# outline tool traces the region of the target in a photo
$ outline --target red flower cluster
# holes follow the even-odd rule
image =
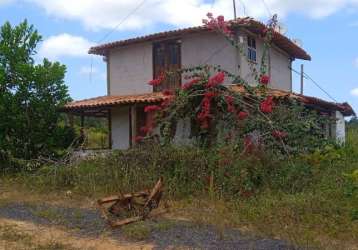
[[[171,105],[172,102],[175,98],[175,96],[171,95],[173,96],[169,96],[163,101],[162,102],[160,106],[162,108],[166,108]]]
[[[244,111],[240,111],[238,114],[238,119],[240,120],[244,120],[250,115],[248,113]]]
[[[163,82],[165,78],[165,74],[163,73],[161,73],[158,77],[148,82],[149,85],[154,86],[158,86]]]
[[[134,139],[135,142],[138,143],[144,140],[144,137],[142,136],[136,136]]]
[[[244,138],[244,152],[247,153],[252,153],[255,149],[255,144],[252,138],[252,136],[248,135],[247,134]]]
[[[227,106],[227,111],[231,113],[234,113],[235,112],[234,99],[232,96],[225,96],[225,98]]]
[[[263,102],[261,102],[260,106],[260,110],[264,113],[272,113],[273,107],[273,98],[272,96],[268,96]]]
[[[144,108],[144,112],[148,113],[149,112],[153,112],[158,111],[162,109],[160,106],[156,105],[149,105],[151,106],[147,106]]]
[[[152,134],[153,128],[153,127],[148,125],[146,126],[141,127],[140,131],[146,135],[150,134],[151,132]]]
[[[288,135],[288,133],[283,131],[278,130],[274,130],[272,133],[272,136],[276,138],[277,139],[282,139],[287,137]]]
[[[260,83],[263,85],[267,85],[270,81],[270,77],[266,75],[262,75],[260,78]]]
[[[206,87],[209,88],[214,87],[218,85],[223,83],[225,79],[225,74],[224,72],[220,72],[218,73],[214,76],[209,79],[207,84]]]
[[[191,88],[194,84],[198,83],[200,80],[199,78],[194,78],[196,79],[193,79],[190,81],[184,84],[182,87],[183,90],[187,90]]]
[[[200,123],[201,128],[203,129],[207,129],[209,128],[210,120],[212,117],[211,113],[210,115],[211,102],[212,98],[216,96],[216,93],[212,92],[208,92],[206,93],[205,94],[201,105],[202,107],[201,111],[197,116],[197,118]]]
[[[173,91],[169,90],[166,90],[162,91],[163,95],[168,96],[172,96],[173,95]]]
[[[219,16],[216,18],[214,18],[212,13],[207,13],[207,15],[208,19],[203,19],[202,21],[209,29],[216,30],[218,29],[219,30],[225,34],[231,36],[234,34],[234,33],[230,27],[229,22],[226,22],[224,16]]]

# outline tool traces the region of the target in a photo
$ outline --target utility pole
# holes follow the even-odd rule
[[[236,8],[236,0],[233,0],[233,4],[234,14],[234,19],[238,18],[237,17]]]
[[[305,65],[301,64],[301,72],[300,77],[301,75],[301,79],[300,83],[301,81],[300,94],[303,95],[304,81],[304,66]]]

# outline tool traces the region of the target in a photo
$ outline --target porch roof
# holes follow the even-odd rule
[[[66,104],[63,108],[60,109],[61,112],[71,113],[77,115],[82,114],[88,116],[98,116],[96,117],[106,116],[110,108],[116,106],[128,105],[138,103],[144,103],[142,104],[151,103],[155,103],[163,101],[165,97],[160,91],[155,93],[150,93],[131,95],[102,96],[93,98],[76,101],[71,102]]]
[[[76,101],[67,104],[59,111],[75,114],[81,114],[91,116],[105,116],[110,108],[116,106],[129,105],[138,103],[147,104],[160,102],[168,98],[160,92],[152,93],[132,95],[103,96],[99,97]],[[268,94],[278,98],[290,98],[298,100],[308,106],[329,111],[340,111],[345,116],[353,116],[355,113],[351,106],[347,103],[336,103],[327,101],[314,97],[273,89],[269,89]],[[230,87],[233,91],[244,93],[245,91],[244,87],[239,85],[234,85]]]

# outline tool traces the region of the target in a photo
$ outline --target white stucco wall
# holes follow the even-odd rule
[[[182,54],[182,67],[187,68],[193,66],[201,65],[205,64],[212,65],[220,65],[223,69],[235,74],[238,74],[238,68],[239,60],[237,55],[236,49],[229,44],[223,36],[214,32],[205,32],[201,33],[184,36],[182,39],[182,48],[181,46]]]
[[[152,87],[146,83],[153,78],[152,54],[152,43],[148,43],[142,43],[128,46],[117,49],[111,51],[108,57],[109,63],[109,68],[110,95],[120,95],[135,94],[148,93],[152,92]]]
[[[334,129],[334,133],[336,141],[340,144],[344,144],[346,139],[345,121],[344,117],[342,113],[338,111],[335,112],[335,117],[336,121],[333,127]]]
[[[270,51],[270,70],[271,80],[270,87],[276,89],[278,89],[286,91],[292,91],[292,81],[291,60],[289,56],[279,49],[271,48]]]
[[[253,64],[249,64],[246,58],[242,58],[235,48],[220,34],[213,32],[203,32],[199,33],[186,35],[180,38],[182,42],[181,47],[181,58],[182,68],[206,64],[219,65],[224,69],[234,74],[240,74],[243,79],[250,83],[254,83],[254,78],[250,67],[255,67],[258,73],[260,70],[261,58],[263,54],[263,41],[256,37],[257,55],[257,63]],[[152,42],[146,42],[115,49],[110,52],[108,58],[109,91],[110,95],[119,95],[148,93],[152,92],[152,87],[146,83],[152,79],[153,73]],[[270,52],[270,63],[271,86],[269,87],[288,91],[292,91],[292,81],[290,68],[291,64],[289,56],[280,50],[273,47]],[[247,52],[247,33],[241,31],[238,35],[244,38],[243,44],[245,55]]]
[[[130,129],[129,112],[129,107],[116,107],[111,110],[111,115],[112,137],[112,148],[115,149],[128,149],[130,145],[129,142]]]
[[[107,57],[108,63],[109,95],[123,95],[149,93],[153,91],[152,87],[146,83],[152,79],[153,73],[152,42],[147,42],[128,46],[112,50]],[[234,47],[230,45],[223,36],[214,32],[202,32],[204,33],[191,34],[181,37],[181,58],[182,68],[187,67],[204,64],[221,65],[222,68],[234,74],[240,74],[243,78],[249,82],[253,82],[253,78],[250,67],[246,58],[242,58]],[[290,91],[292,86],[289,56],[272,48],[270,55],[270,73],[272,82],[270,87]],[[129,113],[128,106],[124,108],[117,108],[112,110],[112,145],[113,149],[125,149],[129,147]],[[259,73],[261,59],[263,52],[263,43],[260,39],[256,37],[257,55],[257,63],[253,65]],[[187,128],[184,124],[178,124],[179,129],[175,141],[187,142],[183,139],[188,132]],[[244,39],[244,47],[245,55],[247,52],[247,33],[239,33]],[[228,81],[225,83],[232,83]]]

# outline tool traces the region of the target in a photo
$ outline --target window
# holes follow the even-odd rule
[[[248,37],[247,42],[248,40],[248,59],[253,62],[256,62],[257,61],[256,46],[256,42],[255,38],[252,37]]]
[[[155,92],[164,90],[165,89],[170,89],[172,90],[181,86],[181,74],[176,72],[181,68],[181,60],[180,56],[181,50],[180,41],[175,40],[173,41],[166,41],[162,42],[154,43],[153,48],[153,68],[154,78],[158,77],[161,73],[169,71],[174,73],[169,75],[163,84],[154,88]]]

